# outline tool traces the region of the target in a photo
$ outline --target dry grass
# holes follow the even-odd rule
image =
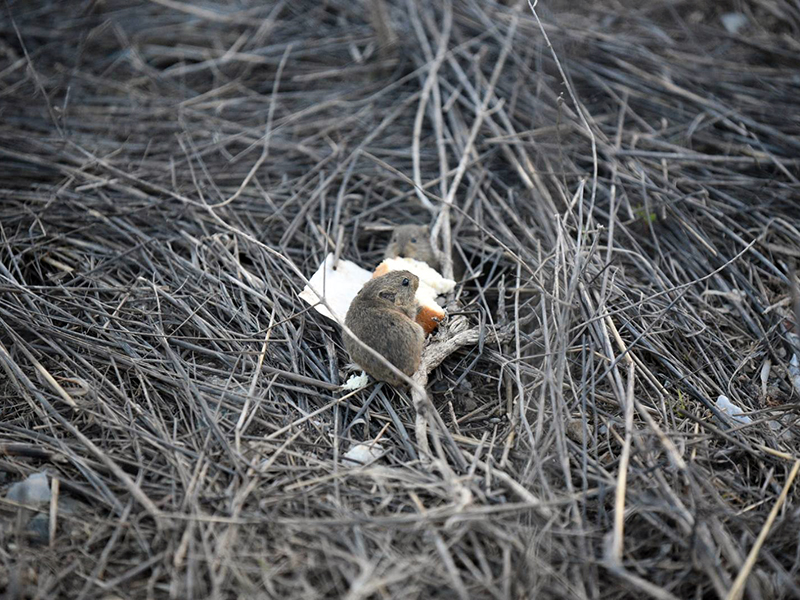
[[[520,4],[501,2],[344,1],[234,2],[13,0],[0,9],[0,488],[44,468],[58,484],[58,501],[41,508],[57,520],[52,543],[35,539],[11,502],[0,499],[0,590],[8,598],[735,598],[800,598],[799,394],[787,372],[799,314],[795,262],[800,255],[799,9],[795,2],[633,2]],[[421,459],[410,395],[380,384],[350,395],[339,390],[347,362],[338,328],[297,299],[306,277],[339,242],[342,256],[369,267],[379,258],[390,222],[434,222],[477,272],[456,297],[479,336],[444,360],[431,375],[428,391],[452,438],[432,463]],[[372,465],[351,469],[341,459],[351,444],[379,437],[387,455]],[[744,426],[719,414],[713,402],[724,393],[754,419]],[[748,24],[735,35],[721,27],[722,12],[744,13]]]

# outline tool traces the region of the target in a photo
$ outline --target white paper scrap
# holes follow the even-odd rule
[[[379,443],[361,443],[351,447],[345,454],[342,459],[343,466],[360,466],[371,462],[381,457],[384,453],[384,449]]]
[[[322,264],[310,279],[310,286],[306,285],[299,297],[314,307],[317,312],[330,319],[336,321],[337,316],[343,322],[353,299],[364,284],[372,277],[372,273],[347,260],[340,259],[336,269],[333,269],[334,255],[329,253]],[[325,299],[335,315],[332,315],[325,305],[321,304],[317,292],[324,295]]]
[[[724,413],[732,419],[743,424],[749,424],[753,421],[751,418],[743,415],[744,411],[738,406],[734,404],[724,395],[720,395],[716,401],[716,405],[719,410]]]

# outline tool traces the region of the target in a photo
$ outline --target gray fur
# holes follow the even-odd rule
[[[438,271],[440,266],[430,240],[430,231],[428,226],[410,225],[403,225],[395,228],[389,244],[386,249],[384,258],[406,257],[422,261]]]
[[[352,302],[346,316],[345,323],[359,339],[379,353],[406,375],[412,375],[418,368],[424,343],[424,332],[421,326],[414,321],[418,309],[415,293],[419,284],[419,278],[407,271],[395,271],[369,281],[364,285]],[[391,371],[385,364],[365,349],[352,338],[345,333],[344,344],[352,360],[378,381],[385,381],[397,387],[406,383]],[[409,280],[405,287],[402,280]]]

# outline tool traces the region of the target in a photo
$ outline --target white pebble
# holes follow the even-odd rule
[[[44,472],[38,472],[31,475],[21,482],[14,483],[9,489],[6,498],[12,501],[29,506],[49,502],[51,495],[47,474]]]

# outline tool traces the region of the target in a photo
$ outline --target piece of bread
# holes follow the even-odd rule
[[[437,271],[424,262],[409,258],[388,258],[378,265],[374,272],[372,277],[378,277],[392,271],[407,270],[419,277],[419,286],[416,293],[416,298],[421,308],[415,320],[425,331],[426,335],[431,333],[446,318],[446,312],[436,302],[437,297],[453,290],[456,284],[453,280],[446,279]]]

